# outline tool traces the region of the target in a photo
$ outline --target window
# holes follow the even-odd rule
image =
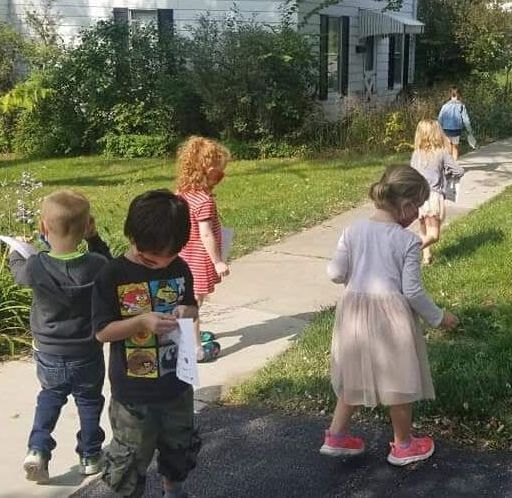
[[[331,17],[322,15],[320,18],[320,99],[326,99],[329,93],[337,93],[346,94],[348,86],[348,33],[349,27],[348,23],[349,17]]]
[[[160,33],[167,33],[172,32],[173,26],[173,9],[138,9],[118,8],[114,8],[113,11],[114,20],[118,22],[135,23],[146,26],[152,23],[157,25]]]
[[[328,92],[335,92],[339,91],[340,75],[340,54],[341,50],[340,43],[340,18],[328,18],[327,43],[327,86]]]
[[[370,72],[374,71],[375,49],[375,38],[372,36],[366,38],[365,42],[364,63],[364,72]]]
[[[129,22],[135,24],[135,23],[141,26],[146,26],[152,24],[156,25],[158,21],[158,17],[157,10],[129,10]]]
[[[403,35],[391,35],[389,39],[389,56],[388,79],[388,88],[392,89],[397,85],[401,85],[402,81],[404,56],[404,43]]]

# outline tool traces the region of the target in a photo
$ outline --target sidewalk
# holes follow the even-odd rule
[[[203,328],[218,333],[224,354],[215,363],[200,365],[201,388],[196,391],[197,408],[201,409],[207,403],[215,400],[226,386],[240,381],[264,365],[267,360],[283,351],[308,322],[314,312],[334,303],[339,290],[325,278],[325,266],[335,247],[341,228],[356,219],[366,216],[371,208],[366,205],[338,216],[320,225],[292,236],[279,243],[238,259],[231,264],[232,274],[218,289],[203,311]],[[25,452],[26,439],[32,420],[35,397],[38,387],[33,366],[29,361],[18,361],[0,365],[0,405],[4,407],[0,412],[1,440],[4,451],[0,463],[0,498],[32,497],[67,497],[83,482],[77,472],[77,463],[74,451],[74,435],[78,426],[76,411],[72,403],[65,407],[56,432],[56,439],[59,445],[51,464],[51,475],[56,476],[48,486],[37,486],[24,481],[21,465]],[[449,220],[466,213],[497,194],[512,183],[512,140],[505,140],[466,155],[461,162],[468,170],[463,182],[460,203],[448,209]],[[267,494],[233,495],[234,496],[270,496]],[[198,496],[228,496],[223,493]],[[108,423],[104,412],[104,427],[108,429]],[[243,438],[236,444],[245,444]],[[317,496],[335,496],[321,493]]]

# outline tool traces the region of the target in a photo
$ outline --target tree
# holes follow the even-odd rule
[[[429,85],[437,80],[458,77],[463,73],[469,72],[470,68],[463,56],[463,51],[457,36],[457,32],[462,15],[471,4],[471,0],[420,0],[418,7],[418,18],[425,23],[424,34],[417,39],[417,66],[420,73],[418,80],[424,80]]]
[[[506,8],[505,2],[498,0],[490,1],[478,0],[471,3],[464,12],[459,13],[460,24],[455,34],[463,50],[465,60],[479,72],[505,71],[507,76],[507,88],[509,84],[509,76],[512,69],[512,12]]]

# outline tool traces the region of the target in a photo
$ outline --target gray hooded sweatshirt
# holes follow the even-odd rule
[[[101,348],[92,330],[91,319],[91,298],[94,278],[108,260],[106,256],[89,252],[75,258],[66,260],[53,257],[46,252],[41,252],[26,259],[15,251],[10,256],[10,267],[16,284],[30,287],[33,291],[33,297],[30,318],[30,324],[36,350],[45,353],[73,357],[90,355]],[[106,247],[99,237],[100,245]],[[104,254],[109,255],[107,247],[106,252],[101,250]]]

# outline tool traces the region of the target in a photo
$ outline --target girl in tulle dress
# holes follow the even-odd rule
[[[379,404],[389,406],[394,435],[388,460],[393,465],[404,465],[429,458],[434,451],[434,441],[429,437],[415,437],[411,435],[412,417],[412,405],[415,401],[435,398],[427,356],[425,341],[418,320],[418,315],[433,327],[454,328],[458,318],[436,306],[423,290],[420,274],[421,238],[405,228],[418,217],[418,209],[429,197],[429,185],[423,176],[407,165],[387,169],[380,181],[371,186],[370,195],[376,209],[370,219],[354,223],[343,231],[334,256],[328,266],[328,274],[332,281],[346,286],[337,307],[331,354],[331,381],[338,400],[330,428],[326,431],[321,453],[332,456],[355,455],[364,452],[364,440],[349,433],[351,419],[359,406],[373,407]]]

